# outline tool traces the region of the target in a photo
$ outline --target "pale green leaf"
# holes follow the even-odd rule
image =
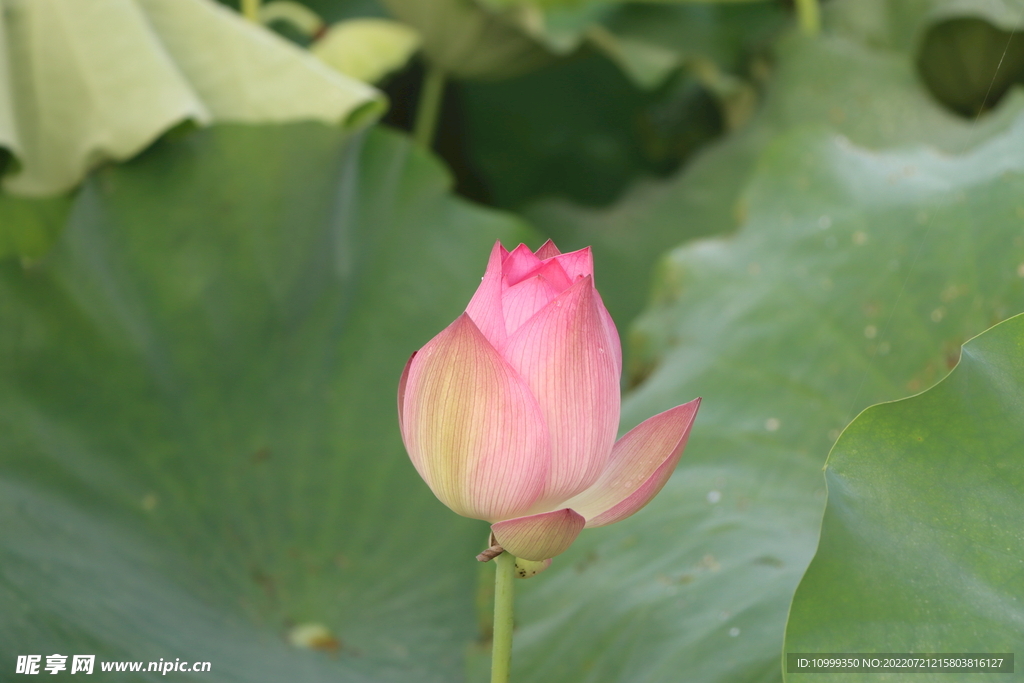
[[[964,344],[959,364],[945,380],[921,395],[867,409],[847,428],[831,452],[825,472],[829,495],[817,552],[795,595],[785,638],[787,652],[941,652],[1016,653],[1024,639],[1024,541],[1020,521],[1024,516],[1024,316],[1013,317]],[[814,674],[820,681],[899,681],[907,678],[896,673],[825,674]],[[942,673],[942,680],[975,680],[966,674]]]
[[[12,100],[7,94],[11,92],[10,71],[8,56],[6,22],[2,4],[0,4],[0,175],[4,170],[4,166],[7,159],[3,158],[4,149],[10,155],[19,152],[19,147]]]
[[[479,80],[498,80],[528,72],[552,60],[553,56],[536,38],[542,19],[538,10],[530,5],[520,5],[499,9],[476,0],[380,0],[395,18],[411,26],[419,33],[427,60],[453,78]]]
[[[0,94],[0,102],[13,103],[16,136],[8,144],[16,151],[18,164],[3,178],[3,189],[14,194],[37,196],[63,192],[79,182],[87,170],[107,160],[123,160],[137,154],[168,129],[186,120],[202,125],[215,121],[248,123],[317,120],[357,127],[383,109],[381,96],[366,85],[340,75],[300,49],[210,0],[94,0],[85,4],[76,0],[1,0],[6,16],[6,55],[11,73],[10,86]]]
[[[318,14],[310,9],[304,4],[291,0],[272,0],[259,6],[259,22],[265,25],[270,25],[276,22],[284,22],[309,39],[325,28],[325,22]]]
[[[366,18],[349,20],[332,25],[323,37],[311,46],[311,52],[327,64],[345,75],[367,83],[375,83],[390,73],[404,66],[420,46],[419,35],[411,28],[401,23],[384,19]]]

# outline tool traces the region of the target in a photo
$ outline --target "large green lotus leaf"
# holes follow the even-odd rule
[[[45,199],[27,199],[0,192],[0,258],[16,255],[28,261],[40,258],[52,247],[64,224],[72,201],[71,196],[67,194]]]
[[[823,10],[827,24],[831,29],[885,49],[908,53],[918,49],[925,34],[936,25],[950,19],[971,17],[981,19],[1004,31],[1013,31],[1021,26],[1024,3],[1020,0],[986,0],[982,2],[975,0],[843,0],[826,3]]]
[[[652,88],[662,84],[668,75],[696,59],[714,59],[727,50],[729,62],[736,56],[728,43],[736,39],[745,40],[787,14],[771,3],[748,0],[716,2],[696,2],[634,3],[621,0],[560,1],[530,0],[380,0],[396,17],[413,25],[424,35],[427,58],[459,78],[494,80],[525,73],[559,55],[568,55],[587,42],[608,54],[639,87]]]
[[[416,29],[422,38],[422,48],[429,62],[456,78],[478,80],[498,80],[526,73],[551,61],[553,56],[536,37],[531,29],[534,14],[528,5],[516,5],[506,8],[495,8],[479,0],[379,0],[394,17]]]
[[[823,125],[850,139],[855,144],[877,149],[919,142],[949,153],[959,153],[1003,130],[1024,106],[1024,96],[1015,90],[990,113],[976,122],[963,120],[934,101],[917,77],[911,54],[881,49],[842,34],[827,34],[813,40],[793,34],[778,45],[776,70],[770,81],[764,105],[751,124],[693,160],[681,173],[666,181],[648,180],[636,184],[611,210],[597,210],[560,199],[542,200],[525,209],[530,220],[567,247],[591,244],[612,275],[603,281],[610,293],[604,298],[620,324],[631,319],[643,307],[649,290],[644,282],[637,283],[637,274],[649,271],[658,257],[668,249],[690,238],[731,232],[744,220],[739,198],[764,147],[793,128],[809,125]]]
[[[167,130],[184,121],[265,123],[314,119],[358,128],[383,110],[381,94],[359,81],[343,76],[299,48],[210,0],[96,0],[84,4],[75,0],[1,0],[5,23],[0,25],[0,71],[9,66],[10,80],[0,77],[0,141],[17,159],[3,179],[3,190],[19,195],[38,196],[60,193],[74,187],[89,169],[109,160],[123,160],[137,154]],[[9,122],[6,111],[13,112],[13,130]]]
[[[749,47],[777,27],[781,10],[773,5],[758,3],[742,5],[624,5],[605,19],[599,34],[608,55],[627,43],[672,55],[664,64],[673,77],[658,76],[661,88],[641,89],[606,57],[587,50],[576,58],[519,78],[496,83],[464,84],[459,93],[466,119],[467,155],[490,200],[502,207],[515,207],[546,197],[559,197],[590,206],[607,206],[638,178],[669,175],[730,123],[729,108],[724,106],[705,77],[678,71],[683,62],[703,63],[702,75],[724,79],[727,71],[739,72]]]
[[[999,100],[1011,86],[1024,80],[1024,46],[1012,40],[1013,31],[1003,31],[982,19],[957,17],[937,24],[924,36],[918,58],[921,75],[937,99],[956,111],[968,117],[974,117]]]
[[[619,524],[586,532],[546,575],[524,585],[516,654],[520,681],[643,682],[779,681],[784,624],[792,595],[815,550],[825,493],[821,464],[840,431],[864,406],[924,389],[947,373],[963,340],[1024,308],[1024,231],[1024,116],[1011,129],[962,157],[923,147],[881,152],[860,147],[826,129],[797,130],[772,143],[761,160],[747,194],[744,225],[733,237],[702,240],[674,251],[661,267],[654,302],[632,330],[631,339],[648,377],[624,403],[624,427],[698,395],[705,399],[685,455],[669,484],[645,510]]]
[[[1024,426],[1024,316],[1015,316],[965,344],[958,365],[943,382],[920,395],[867,409],[847,428],[830,453],[825,471],[828,499],[817,552],[795,595],[787,629],[787,652],[1014,652],[1024,640],[1024,566],[1022,562],[1020,521],[1024,515],[1024,460],[1021,455]],[[896,674],[815,674],[815,680],[834,681],[904,680]],[[943,680],[974,680],[971,676],[942,674]]]
[[[710,65],[730,69],[754,42],[776,30],[781,22],[789,21],[790,13],[776,3],[747,0],[716,2],[692,2],[687,0],[649,3],[624,2],[620,0],[554,2],[511,0],[480,0],[495,9],[508,11],[517,8],[531,18],[522,28],[554,53],[568,54],[586,43],[606,53],[639,88],[650,89],[660,86],[670,74],[686,67],[696,74],[706,74]]]
[[[711,64],[728,74],[743,74],[746,70],[746,61],[791,20],[791,15],[780,3],[757,2],[665,2],[661,3],[624,3],[602,21],[603,32],[591,33],[593,37],[638,85],[649,87],[659,85],[671,70],[683,67],[703,76]],[[708,74],[705,78],[711,88],[715,85]]]
[[[313,123],[276,127],[214,127],[158,146],[127,164],[98,171],[81,188],[58,244],[45,260],[27,268],[11,259],[0,262],[0,629],[0,661],[13,668],[16,654],[96,654],[100,660],[196,660],[212,662],[212,672],[181,681],[450,681],[461,678],[464,645],[476,636],[472,589],[486,525],[456,516],[433,498],[404,455],[395,417],[396,382],[408,355],[457,316],[476,287],[493,240],[534,239],[517,221],[451,197],[445,173],[404,138],[378,131],[349,143],[344,131]],[[313,623],[327,628],[307,650],[287,641]]]
[[[993,0],[982,2],[971,0],[864,0],[860,2],[832,3],[826,7],[827,22],[835,29],[875,45],[914,55],[922,78],[934,96],[951,109],[972,118],[999,100],[1011,85],[1024,81],[1024,49],[1013,38],[1024,19],[1024,4],[1019,0]]]

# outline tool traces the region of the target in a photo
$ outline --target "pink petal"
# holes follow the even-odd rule
[[[463,314],[412,357],[400,386],[402,436],[414,466],[439,499],[459,515],[493,521],[525,514],[542,492],[549,466],[549,437],[541,411],[526,384],[482,335],[468,314]]]
[[[555,259],[562,267],[568,276],[571,282],[575,282],[578,277],[592,276],[594,271],[592,254],[589,246],[580,250],[557,256]]]
[[[532,316],[570,286],[570,281],[558,263],[554,261],[548,261],[535,271],[532,275],[506,290],[502,296],[502,307],[505,320],[506,331],[510,335]]]
[[[618,368],[614,349],[610,349],[604,323],[590,277],[586,277],[574,284],[526,322],[510,337],[503,355],[526,382],[540,406],[551,437],[551,466],[545,493],[535,506],[534,511],[550,510],[561,501],[583,491],[596,481],[607,464],[618,427],[620,401]]]
[[[505,259],[503,265],[503,274],[506,287],[513,286],[529,275],[540,266],[541,262],[525,244],[519,244]]]
[[[542,513],[498,522],[490,526],[495,538],[502,548],[518,558],[534,561],[542,561],[558,555],[568,549],[585,525],[585,518],[571,509],[561,509],[557,511]]]
[[[560,255],[561,253],[551,239],[549,239],[535,252],[535,256],[539,259],[543,261]]]
[[[480,285],[465,310],[477,327],[494,347],[499,350],[503,348],[507,338],[506,328],[502,311],[502,261],[507,254],[500,242],[496,242],[489,257],[488,264]]]
[[[663,487],[673,472],[685,446],[701,400],[699,398],[647,419],[624,436],[615,444],[608,468],[591,488],[564,503],[587,517],[587,527],[604,526],[624,519],[644,507]]]
[[[403,434],[403,441],[404,439],[403,417],[404,411],[404,404],[406,389],[410,366],[417,353],[417,351],[410,355],[401,375],[398,390],[398,417],[400,430]]]
[[[622,367],[622,353],[620,339],[614,321],[604,305],[599,293],[595,290],[595,294],[605,328],[609,346],[613,349],[617,370],[617,374],[621,377]]]

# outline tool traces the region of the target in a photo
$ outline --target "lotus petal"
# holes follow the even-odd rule
[[[561,266],[568,276],[571,282],[575,282],[579,277],[593,276],[594,269],[592,253],[590,247],[589,247],[555,257],[555,259]]]
[[[534,271],[541,266],[541,261],[525,244],[521,244],[505,257],[503,265],[503,274],[506,287],[511,287],[530,275]]]
[[[544,496],[532,510],[539,512],[552,509],[562,501],[590,487],[605,468],[617,433],[620,407],[619,375],[614,349],[610,349],[600,308],[593,289],[591,277],[579,280],[521,326],[508,340],[504,356],[526,382],[540,406],[551,437],[551,467]]]
[[[505,320],[506,331],[510,335],[525,322],[572,284],[559,264],[553,260],[547,262],[537,269],[528,277],[506,290],[502,296],[502,307]]]
[[[561,554],[571,545],[585,525],[585,518],[571,509],[560,510],[511,519],[492,524],[491,528],[495,538],[502,548],[518,558],[534,561],[542,561]]]
[[[508,253],[500,243],[496,242],[491,252],[485,272],[480,284],[466,308],[466,312],[491,344],[499,351],[503,348],[507,338],[506,328],[502,311],[502,292],[504,288],[502,282],[502,263]]]
[[[586,527],[604,526],[624,519],[644,507],[663,487],[673,472],[685,446],[700,403],[699,398],[649,418],[622,437],[615,445],[608,467],[597,482],[589,489],[563,503],[587,517]]]
[[[411,358],[399,386],[402,437],[414,466],[439,499],[456,513],[473,518],[495,521],[523,515],[543,492],[550,462],[549,437],[541,410],[526,384],[484,337],[468,314],[463,314]]]
[[[551,239],[549,239],[535,252],[535,256],[539,259],[543,261],[560,255],[561,253]]]

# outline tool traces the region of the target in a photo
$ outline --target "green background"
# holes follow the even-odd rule
[[[0,672],[11,677],[19,654],[95,654],[99,660],[210,660],[211,673],[173,673],[164,681],[486,681],[491,567],[472,560],[487,541],[487,524],[455,516],[433,497],[405,456],[394,415],[397,378],[407,358],[465,309],[495,241],[537,247],[549,236],[564,250],[594,245],[597,284],[620,329],[626,354],[622,432],[661,411],[700,395],[704,400],[685,455],[665,489],[643,512],[612,526],[588,531],[543,574],[519,583],[513,677],[516,682],[621,683],[782,681],[782,652],[1009,651],[1024,640],[1021,432],[1024,283],[1024,65],[1013,35],[1024,9],[1017,0],[830,0],[820,36],[800,35],[789,6],[768,1],[730,4],[581,2],[546,8],[544,31],[518,37],[546,55],[532,72],[507,78],[499,47],[479,41],[465,58],[495,71],[448,83],[435,154],[416,147],[406,133],[430,47],[380,85],[392,107],[382,122],[278,120],[196,122],[152,130],[155,141],[122,160],[101,159],[75,189],[42,199],[0,191]],[[310,2],[327,20],[388,13],[377,2]],[[292,643],[294,628],[316,624],[328,638],[312,649]],[[0,144],[14,173],[21,153],[0,128]],[[299,55],[296,61],[342,90],[349,87]],[[154,674],[97,674],[98,680],[159,680]],[[934,681],[981,679],[944,673]]]

